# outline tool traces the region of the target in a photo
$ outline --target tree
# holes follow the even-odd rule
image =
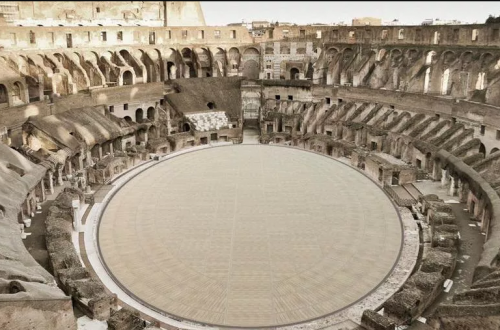
[[[489,16],[485,22],[485,24],[487,24],[500,23],[500,16],[494,17],[496,16],[490,15]]]

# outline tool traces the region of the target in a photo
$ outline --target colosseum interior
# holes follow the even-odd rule
[[[0,330],[272,329],[287,330],[405,330],[500,330],[500,187],[500,23],[463,25],[381,26],[272,26],[253,36],[245,26],[207,26],[199,2],[17,2],[1,1],[0,6],[0,276]]]

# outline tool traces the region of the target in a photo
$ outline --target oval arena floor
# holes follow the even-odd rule
[[[269,327],[299,323],[332,314],[362,299],[381,283],[389,274],[397,261],[402,245],[403,232],[398,212],[380,187],[358,171],[334,159],[309,152],[289,148],[263,145],[234,145],[195,151],[161,162],[139,174],[124,185],[109,202],[101,218],[97,238],[102,259],[115,280],[130,293],[145,304],[173,316],[201,323],[226,327]]]

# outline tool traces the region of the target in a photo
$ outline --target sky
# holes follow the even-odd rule
[[[374,17],[381,18],[383,22],[398,19],[401,24],[420,25],[423,20],[430,18],[444,20],[450,20],[454,19],[469,23],[484,23],[489,15],[500,16],[500,1],[375,1],[371,2],[365,1],[200,1],[204,13],[206,24],[210,26],[220,26],[244,21],[261,20],[288,22],[303,25],[313,23],[322,23],[329,24],[343,22],[350,24],[353,18],[360,17]]]

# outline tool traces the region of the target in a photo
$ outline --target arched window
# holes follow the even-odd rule
[[[5,86],[6,85],[0,84],[0,104],[3,103],[8,103],[8,97],[7,90]]]
[[[156,120],[155,119],[155,109],[153,107],[149,107],[147,110],[147,118],[152,121]]]
[[[123,74],[123,85],[132,85],[133,83],[133,76],[131,72],[129,71],[125,71]]]
[[[404,39],[404,29],[399,29],[398,34],[398,39],[400,40]]]
[[[293,80],[298,80],[299,78],[299,70],[296,68],[292,68],[290,71],[290,79]]]
[[[12,96],[13,102],[21,102],[23,101],[21,95],[22,90],[22,86],[19,82],[15,82],[13,85],[12,92]]]
[[[140,108],[136,110],[136,121],[137,123],[141,123],[143,120],[143,110]]]

